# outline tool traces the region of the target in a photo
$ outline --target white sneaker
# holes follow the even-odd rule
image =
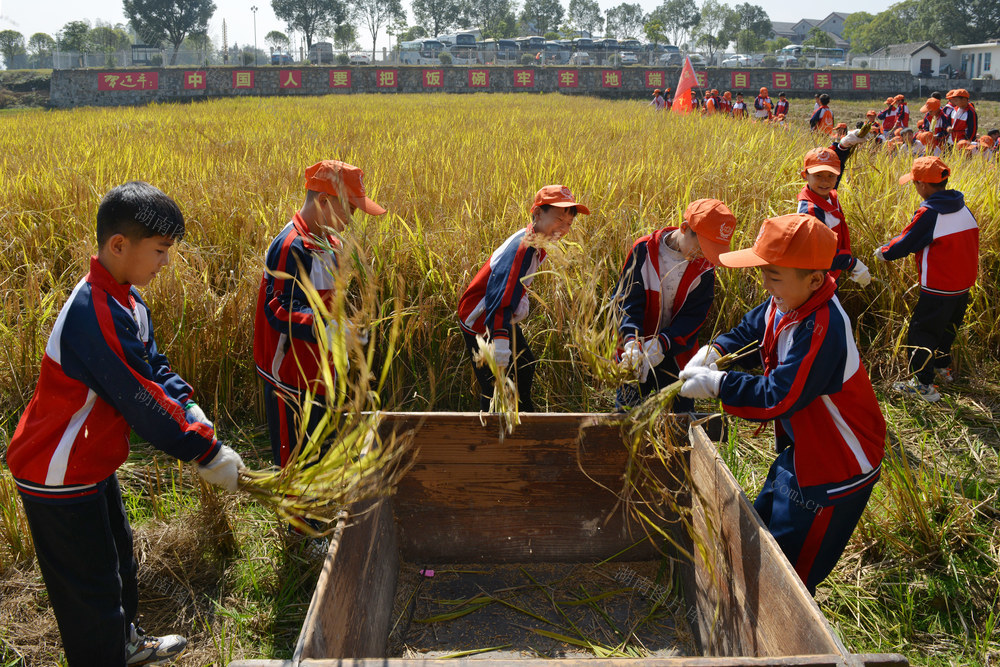
[[[951,367],[945,368],[935,368],[936,372],[937,378],[942,384],[949,384],[955,381],[955,377],[953,371]]]
[[[912,378],[907,382],[896,382],[893,386],[894,390],[903,394],[915,396],[927,402],[935,402],[940,400],[941,396],[934,384],[921,384],[916,378]]]
[[[131,623],[126,646],[127,665],[147,665],[160,664],[172,660],[181,654],[186,647],[187,639],[178,635],[169,635],[158,637],[146,635],[142,629]]]

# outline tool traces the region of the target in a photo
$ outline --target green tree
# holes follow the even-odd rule
[[[374,61],[376,52],[377,36],[382,27],[394,21],[405,21],[405,13],[400,0],[355,0],[354,13],[368,31],[372,38],[372,60]]]
[[[791,41],[787,38],[783,37],[779,37],[772,40],[765,41],[763,49],[766,53],[773,54],[778,51],[791,44]]]
[[[62,50],[70,52],[74,52],[78,54],[78,66],[83,66],[85,54],[89,53],[90,49],[89,35],[90,31],[90,24],[86,21],[79,20],[77,21],[71,21],[65,24],[58,34]]]
[[[596,0],[570,0],[568,6],[567,22],[570,29],[575,32],[586,32],[592,36],[597,34],[602,27],[604,22],[601,13],[600,6]]]
[[[412,0],[411,7],[417,23],[428,31],[430,35],[435,37],[440,34],[444,34],[452,28],[462,23],[462,5],[460,0]]]
[[[283,32],[276,30],[271,30],[265,35],[264,40],[269,46],[272,53],[285,51],[289,48],[290,42],[289,37]]]
[[[664,0],[662,4],[655,8],[650,15],[650,19],[661,23],[673,44],[680,44],[700,22],[701,15],[694,0]]]
[[[700,20],[693,36],[696,44],[707,51],[710,63],[716,52],[725,50],[734,38],[730,28],[735,21],[732,17],[733,11],[729,6],[715,0],[705,0],[700,13]]]
[[[767,13],[762,7],[748,3],[742,3],[734,7],[730,19],[729,32],[733,35],[736,42],[738,51],[742,53],[755,53],[764,48],[764,42],[770,38],[771,28],[771,21]]]
[[[411,41],[422,38],[427,37],[428,31],[423,26],[417,25],[408,28],[398,35],[398,42]]]
[[[520,16],[522,24],[533,27],[533,34],[542,35],[547,32],[554,30],[559,26],[563,19],[565,11],[559,0],[526,0]]]
[[[605,34],[622,39],[638,38],[642,32],[646,17],[640,4],[623,3],[618,6],[608,9],[606,13],[606,25]]]
[[[833,48],[837,45],[835,39],[827,32],[821,29],[817,25],[809,30],[807,38],[803,42],[803,46],[818,48]]]
[[[764,40],[760,38],[758,34],[751,30],[747,29],[743,29],[738,32],[735,37],[736,48],[738,52],[747,54],[758,53],[764,48]]]
[[[497,39],[511,37],[516,34],[516,5],[509,0],[463,0],[462,13],[464,18],[469,24],[478,28],[483,39],[493,38]]]
[[[842,32],[842,36],[850,45],[850,51],[856,53],[862,53],[860,46],[861,39],[868,26],[874,18],[874,15],[867,12],[860,11],[851,13],[844,21],[844,26]]]
[[[360,50],[360,46],[357,40],[357,29],[351,24],[346,22],[339,25],[334,29],[333,38],[333,44],[336,49],[343,51],[356,51]]]
[[[36,32],[28,39],[27,46],[31,59],[32,67],[39,68],[48,67],[52,66],[51,58],[56,45],[55,39],[46,33]]]
[[[14,64],[14,57],[26,54],[25,45],[25,40],[23,34],[15,30],[8,29],[0,31],[0,55],[2,55],[7,69],[12,69]]]
[[[137,34],[147,43],[166,41],[174,47],[169,64],[174,66],[179,48],[188,35],[198,32],[207,32],[208,22],[216,10],[213,0],[123,0],[123,11]]]
[[[298,31],[304,33],[307,48],[311,48],[314,38],[319,35],[333,33],[339,25],[347,21],[347,8],[342,0],[271,0],[271,5],[276,17],[285,22],[289,31]]]
[[[99,23],[90,31],[88,38],[91,46],[94,52],[109,55],[118,52],[127,50],[131,45],[131,39],[128,33],[120,26],[114,27]]]
[[[643,31],[647,41],[655,46],[655,45],[663,43],[669,43],[666,34],[665,34],[663,25],[660,21],[653,19],[648,19],[643,26]]]

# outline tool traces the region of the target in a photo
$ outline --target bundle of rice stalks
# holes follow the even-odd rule
[[[355,243],[341,239],[336,249],[327,244],[327,251],[335,251],[340,263],[331,273],[336,286],[323,298],[305,273],[277,275],[284,280],[295,280],[305,293],[314,317],[319,356],[329,362],[319,364],[320,375],[315,386],[299,398],[297,443],[283,468],[242,472],[239,487],[261,503],[271,506],[281,517],[309,536],[319,536],[334,532],[337,520],[351,506],[362,501],[390,495],[408,467],[412,433],[383,435],[379,427],[380,394],[389,371],[406,312],[397,293],[391,308],[376,308],[377,298],[364,255]],[[379,373],[374,372],[376,348],[381,356]],[[386,310],[391,314],[379,317],[375,314]],[[317,422],[313,411],[323,411]]]

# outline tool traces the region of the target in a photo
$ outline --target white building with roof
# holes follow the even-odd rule
[[[940,71],[942,58],[946,57],[946,52],[930,41],[889,45],[876,51],[863,59],[867,60],[869,68],[877,70],[907,71],[916,76],[928,77],[936,75]]]
[[[995,72],[992,68],[992,62],[1000,57],[1000,40],[994,40],[977,44],[956,45],[951,48],[960,54],[960,63],[959,68],[967,78],[997,78]]]

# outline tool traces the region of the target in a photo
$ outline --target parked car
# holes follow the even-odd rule
[[[751,56],[743,55],[735,54],[727,57],[721,61],[721,67],[741,67],[750,66],[751,62]]]
[[[776,55],[777,67],[792,67],[798,65],[798,58],[792,55],[781,55]]]
[[[659,56],[657,63],[662,66],[678,66],[683,64],[683,55],[678,52],[666,52]]]
[[[271,56],[271,65],[282,65],[293,64],[293,59],[289,54],[283,53],[272,53]]]
[[[569,59],[569,64],[576,65],[591,65],[591,59],[589,53],[580,51],[576,51],[578,52],[573,52]]]
[[[634,52],[628,51],[622,51],[618,53],[618,58],[621,65],[637,65],[639,62],[638,58]]]
[[[349,55],[350,64],[355,65],[367,65],[371,63],[371,59],[368,54],[360,53],[354,53]]]

